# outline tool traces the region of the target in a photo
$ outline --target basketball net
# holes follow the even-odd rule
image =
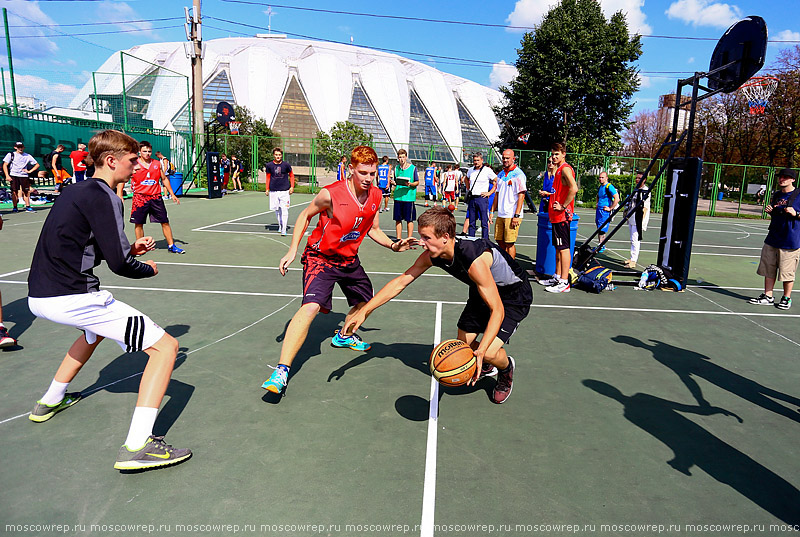
[[[740,88],[748,101],[750,115],[761,115],[764,113],[768,100],[778,85],[778,78],[770,76],[765,76],[761,77],[753,77]]]
[[[230,130],[230,134],[234,135],[238,135],[239,134],[239,130],[241,126],[241,122],[233,121],[232,121],[228,123],[228,125]]]

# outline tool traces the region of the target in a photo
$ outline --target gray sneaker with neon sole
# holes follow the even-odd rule
[[[177,448],[165,443],[163,436],[150,436],[145,444],[141,449],[134,451],[129,450],[125,444],[120,448],[114,468],[120,470],[139,470],[162,467],[175,464],[185,460],[192,456],[191,450],[183,448]]]

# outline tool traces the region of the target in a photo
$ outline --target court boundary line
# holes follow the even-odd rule
[[[258,320],[240,329],[217,340],[187,352],[179,352],[176,358],[185,357],[230,338],[252,327],[284,309],[294,302],[297,298],[293,298],[281,307]],[[142,375],[144,371],[141,371],[109,383],[86,392],[80,392],[84,395],[88,396],[110,386],[114,385],[129,379]],[[9,418],[0,421],[0,425],[31,414],[31,411],[23,414]]]
[[[751,312],[667,309],[651,308],[634,308],[599,306],[586,306],[555,304],[536,304],[532,303],[530,308],[571,309],[605,311],[639,312],[652,313],[700,314],[713,315],[728,315],[764,317],[800,318],[800,314],[790,314]],[[182,293],[231,295],[236,296],[252,296],[300,299],[303,295],[297,294],[256,292],[189,289],[160,288],[125,286],[103,285],[103,289],[114,289],[140,291],[173,292]],[[467,301],[443,301],[393,298],[392,302],[423,304],[432,304],[440,302],[449,305],[465,305]],[[26,281],[0,280],[0,283],[26,285]],[[333,300],[346,300],[345,296],[333,296]]]
[[[421,537],[432,537],[434,534],[436,479],[438,436],[438,420],[439,410],[438,406],[439,394],[439,384],[432,375],[430,381],[430,392],[426,450],[426,457],[423,492],[423,500],[421,522]],[[442,302],[436,302],[434,340],[434,349],[441,341]]]
[[[268,211],[257,213],[221,222],[198,227],[190,230],[193,231],[209,231],[205,228],[213,227],[226,224],[234,223],[240,220],[251,218],[257,216],[274,213],[276,211]],[[310,202],[305,202],[300,204],[290,205],[289,208],[297,207],[302,205],[306,205]]]

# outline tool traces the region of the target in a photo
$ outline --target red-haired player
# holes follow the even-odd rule
[[[278,366],[262,387],[274,393],[282,393],[288,381],[288,375],[292,362],[306,339],[311,323],[319,312],[328,313],[332,306],[332,295],[334,284],[339,284],[351,307],[344,324],[373,297],[372,285],[358,258],[358,248],[366,235],[377,243],[396,252],[407,250],[417,244],[417,239],[409,238],[394,242],[381,230],[377,216],[383,193],[374,184],[377,174],[378,156],[371,147],[359,146],[352,150],[347,180],[338,181],[323,188],[297,218],[289,250],[278,265],[283,276],[296,256],[298,247],[312,218],[319,214],[318,224],[309,238],[301,259],[303,266],[303,303],[287,327]],[[347,335],[338,330],[331,342],[331,346],[362,351],[368,350],[371,346],[365,343],[354,333]]]

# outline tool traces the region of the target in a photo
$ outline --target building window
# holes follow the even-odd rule
[[[372,135],[374,144],[377,151],[381,153],[394,154],[395,149],[384,127],[359,82],[355,82],[353,90],[351,105],[348,118],[349,121],[360,127],[367,133]]]
[[[311,139],[315,137],[319,129],[296,77],[291,77],[284,99],[279,108],[278,113],[272,128],[277,133],[283,138],[283,148],[285,154],[309,155],[311,151]]]
[[[411,160],[427,162],[431,160],[441,162],[455,162],[456,160],[449,148],[445,143],[442,136],[415,91],[411,88],[410,93],[410,136],[408,153]]]

